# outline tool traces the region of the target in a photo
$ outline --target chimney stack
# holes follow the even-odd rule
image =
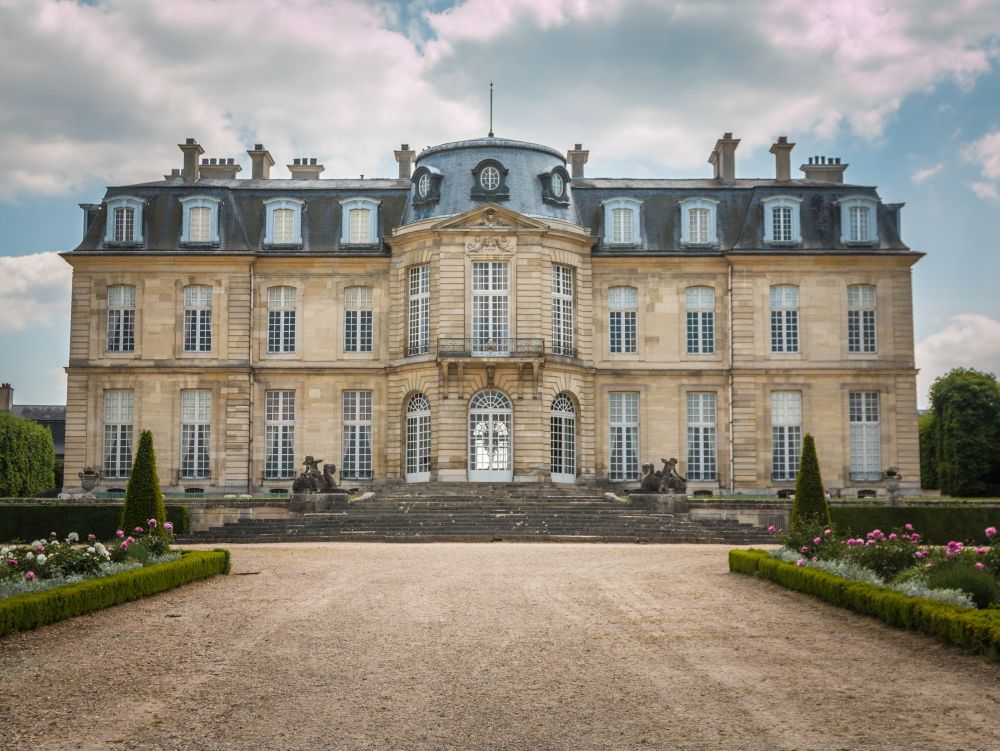
[[[236,164],[234,158],[212,158],[210,159],[202,158],[200,170],[202,179],[236,179],[237,175],[242,169],[240,165]]]
[[[412,175],[412,171],[415,160],[416,151],[410,149],[408,144],[403,143],[399,150],[394,151],[395,158],[398,164],[399,170],[399,179],[410,179]]]
[[[324,165],[317,163],[317,158],[310,158],[302,157],[293,159],[293,164],[287,165],[287,168],[291,174],[292,179],[303,180],[311,180],[320,179],[320,175],[325,169]]]
[[[184,144],[177,144],[182,151],[184,161],[181,175],[184,180],[191,181],[197,181],[199,178],[199,156],[204,153],[203,147],[197,143],[195,138],[188,137]]]
[[[3,383],[0,387],[0,411],[9,413],[13,406],[13,388],[10,383]]]
[[[717,141],[713,151],[710,155],[708,161],[714,168],[714,178],[725,184],[731,184],[735,182],[735,151],[741,139],[734,139],[731,132],[727,132]]]
[[[250,179],[259,179],[264,180],[269,179],[269,173],[270,169],[275,163],[270,153],[264,148],[262,144],[255,144],[254,149],[246,151],[251,158],[252,170]]]
[[[821,156],[816,156],[808,158],[808,163],[801,166],[801,171],[805,173],[805,179],[812,180],[839,183],[843,183],[843,174],[849,165],[841,162],[840,158]]]
[[[589,156],[589,150],[583,150],[581,143],[576,143],[574,149],[567,151],[567,160],[570,164],[571,168],[571,175],[572,179],[585,178],[585,173],[584,167],[588,160]]]
[[[786,136],[779,136],[777,140],[770,149],[770,153],[775,154],[775,179],[778,181],[789,181],[791,178],[790,153],[795,145],[794,143],[789,143]]]

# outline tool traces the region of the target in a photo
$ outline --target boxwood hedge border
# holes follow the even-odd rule
[[[103,540],[112,538],[119,527],[123,504],[83,504],[79,503],[65,504],[48,503],[26,504],[22,503],[6,504],[0,503],[0,542],[8,542],[19,539],[26,542],[41,538],[47,538],[51,531],[57,531],[62,538],[70,532],[77,532],[84,540],[89,532]],[[175,534],[187,534],[190,530],[190,512],[186,505],[167,505],[167,521],[173,524]]]
[[[924,598],[909,597],[884,587],[844,579],[818,569],[799,566],[769,557],[766,551],[750,549],[737,549],[729,552],[730,571],[766,579],[791,589],[813,595],[832,604],[875,617],[891,626],[917,631],[936,637],[969,653],[981,655],[992,661],[1000,661],[1000,609],[966,610]]]
[[[12,596],[0,601],[0,637],[15,632],[27,630],[168,590],[186,583],[220,574],[228,574],[230,570],[230,556],[227,550],[218,549],[210,551],[184,551],[180,559],[37,592]]]

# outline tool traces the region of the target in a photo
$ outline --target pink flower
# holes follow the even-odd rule
[[[88,541],[92,541],[91,542],[96,540],[96,535],[92,534],[94,533],[89,533],[91,534],[88,534]]]
[[[988,548],[984,547],[980,547],[975,551],[980,555],[984,555],[988,554],[989,550]]]
[[[806,564],[805,563],[804,559],[798,559],[796,563],[797,567],[802,567]]]
[[[151,518],[147,521],[147,525],[152,528],[155,528],[157,525],[157,521],[155,518]]]
[[[774,525],[770,525],[766,530],[770,533],[774,533],[776,530],[776,526]]]
[[[813,543],[817,545],[821,544],[822,540],[822,538],[820,537],[816,537],[815,539],[814,537]]]
[[[925,558],[928,554],[927,551],[921,550],[917,550],[914,554],[916,558],[921,559]]]
[[[984,564],[980,562],[976,562],[974,565],[976,569],[981,570],[985,568]]]
[[[912,542],[915,542],[922,538],[921,537],[919,533],[915,532],[911,534],[910,538]]]
[[[905,528],[908,532],[912,532],[914,528],[912,524],[908,523],[904,525],[904,530]]]
[[[985,533],[988,538],[992,538],[997,535],[997,528],[992,526],[985,529]]]
[[[130,536],[126,538],[126,542],[127,542],[130,544],[134,543],[137,541],[131,536]]]
[[[173,526],[171,522],[165,522],[163,526],[165,531],[172,531],[173,527]]]
[[[124,531],[119,529],[115,533],[117,538],[123,538],[125,535]]]
[[[897,539],[897,535],[894,533],[890,533],[889,537],[887,538],[891,541],[893,541]]]
[[[58,536],[58,535],[55,531],[51,531],[53,532],[50,532],[50,537],[53,538],[57,538]]]
[[[138,526],[134,528],[134,532],[141,535],[143,532],[143,528],[139,526]]]
[[[127,541],[123,541],[120,546],[121,551],[122,550],[127,550],[129,546],[129,542]]]
[[[808,546],[802,546],[800,549],[800,553],[801,553],[805,554],[809,552],[809,550]]]
[[[825,530],[824,531],[824,536],[829,536],[832,534],[832,530],[831,529],[827,529]]]
[[[15,567],[19,564],[18,563],[17,559],[11,558],[7,560],[8,564],[14,567]]]
[[[34,572],[32,571],[28,571],[25,575],[27,581],[31,582],[35,580],[36,576]]]

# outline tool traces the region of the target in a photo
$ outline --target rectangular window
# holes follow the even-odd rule
[[[210,352],[212,348],[211,319],[212,288],[207,286],[189,286],[184,288],[184,340],[183,351],[188,352]]]
[[[372,352],[373,346],[373,298],[372,287],[350,287],[346,289],[345,302],[345,352]]]
[[[868,207],[864,206],[854,206],[849,208],[849,233],[848,237],[851,242],[869,242],[871,238],[870,229],[870,211]]]
[[[426,354],[429,350],[429,319],[430,297],[430,270],[428,265],[422,265],[409,268],[409,295],[407,356]]]
[[[880,396],[878,392],[850,392],[849,397],[849,407],[851,454],[851,481],[878,481],[882,479],[880,447]]]
[[[133,418],[133,390],[109,390],[104,392],[104,436],[103,477],[110,479],[120,479],[129,478],[132,461]]]
[[[612,354],[635,353],[637,349],[637,289],[632,287],[614,287],[609,289],[609,350]]]
[[[343,391],[343,451],[341,469],[341,476],[346,479],[370,479],[372,475],[372,391]]]
[[[772,208],[773,241],[778,242],[790,242],[792,239],[792,208],[785,206],[777,206]]]
[[[211,231],[211,215],[212,209],[205,207],[192,207],[189,211],[189,243],[209,242],[212,240]]]
[[[268,353],[290,353],[295,352],[296,325],[296,290],[292,287],[283,286],[268,288]]]
[[[133,352],[135,347],[135,313],[136,295],[134,286],[124,285],[108,286],[108,309],[106,349],[110,352]]]
[[[771,415],[772,433],[772,479],[776,481],[792,481],[796,479],[801,454],[802,426],[801,392],[773,392],[772,397],[772,411]]]
[[[474,262],[472,266],[473,281],[472,290],[473,338],[472,349],[475,354],[488,354],[505,353],[509,351],[509,284],[508,265],[504,262]]]
[[[710,240],[709,227],[710,211],[706,208],[689,209],[689,225],[690,237],[689,242],[692,244],[708,244]]]
[[[552,268],[552,353],[559,355],[575,356],[573,333],[574,321],[574,304],[573,269],[567,266],[555,265]]]
[[[295,211],[292,209],[275,209],[273,212],[273,221],[272,244],[292,244],[296,242],[294,231],[294,225]]]
[[[776,353],[795,353],[799,351],[798,287],[790,285],[771,286],[770,296],[771,352]]]
[[[266,391],[265,396],[265,455],[264,478],[268,480],[291,479],[295,477],[294,437],[295,425],[295,392],[290,390],[282,391]]]
[[[688,393],[687,398],[688,448],[687,479],[698,481],[713,481],[717,479],[717,470],[716,401],[716,393]]]
[[[135,209],[127,207],[119,207],[114,209],[114,242],[133,242],[135,238]]]
[[[612,211],[612,242],[616,244],[630,244],[634,242],[633,225],[633,210],[629,208],[614,208]]]
[[[686,320],[687,354],[715,354],[715,331],[714,327],[715,317],[715,300],[714,289],[710,287],[694,287],[686,289]]]
[[[370,219],[371,213],[370,209],[360,208],[354,208],[349,211],[350,232],[349,236],[351,244],[371,244],[371,223]]]
[[[610,458],[609,479],[613,481],[625,481],[639,479],[639,392],[610,392],[609,397]]]
[[[209,455],[210,451],[211,417],[211,392],[207,390],[186,390],[181,392],[181,479],[202,479],[210,477]]]
[[[848,351],[852,353],[873,353],[877,351],[876,338],[876,300],[875,287],[866,285],[848,286]]]

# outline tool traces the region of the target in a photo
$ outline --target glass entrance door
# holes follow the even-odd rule
[[[502,392],[492,390],[476,393],[469,405],[469,440],[468,479],[472,482],[509,482],[513,481],[512,460],[512,409],[510,401]]]
[[[557,483],[574,483],[576,478],[575,455],[575,411],[571,400],[564,394],[559,394],[554,400],[551,407],[550,428],[551,481]]]

